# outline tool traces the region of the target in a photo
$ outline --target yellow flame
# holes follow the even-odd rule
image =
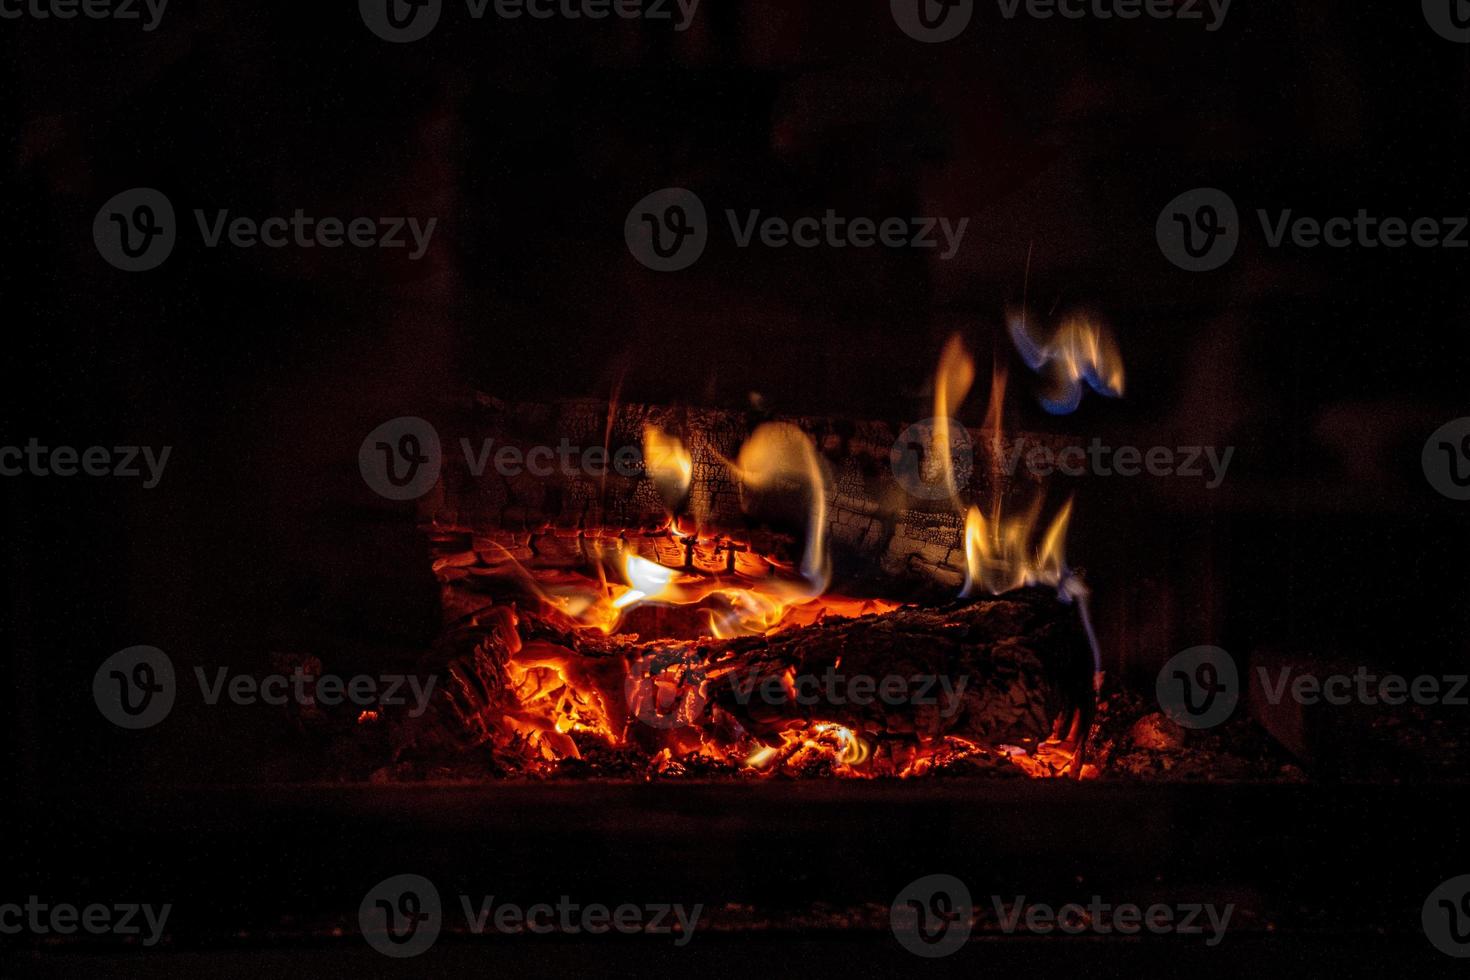
[[[826,483],[820,458],[810,436],[791,423],[775,422],[765,424],[756,429],[742,447],[734,467],[738,479],[748,488],[759,491],[783,489],[792,484],[805,488],[809,499],[806,543],[801,567],[814,596],[820,594],[827,585],[829,574],[826,546],[827,524],[827,502]]]
[[[643,442],[644,461],[646,471],[659,490],[661,496],[670,512],[676,511],[688,492],[692,482],[693,464],[691,455],[680,439],[665,432],[652,424],[645,426]]]
[[[1026,513],[1017,517],[1002,518],[997,511],[988,522],[977,506],[970,507],[966,518],[964,538],[967,578],[961,597],[971,597],[981,590],[996,594],[1033,584],[1060,585],[1066,572],[1064,548],[1072,504],[1069,500],[1058,513],[1042,537],[1039,547],[1033,550],[1031,542],[1040,512],[1039,502]]]
[[[953,464],[952,443],[952,426],[957,412],[973,384],[975,373],[973,361],[965,349],[960,334],[956,333],[948,341],[942,353],[935,381],[933,443],[931,447],[932,457],[939,462],[944,485],[952,500],[958,501],[959,495]]]

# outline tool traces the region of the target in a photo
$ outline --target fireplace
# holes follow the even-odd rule
[[[1082,775],[1100,668],[1082,579],[1065,564],[1069,502],[1042,523],[1043,480],[1003,469],[1010,440],[1001,428],[1004,378],[997,378],[990,428],[970,433],[953,419],[974,371],[956,336],[935,379],[935,418],[905,425],[582,401],[553,405],[513,405],[482,395],[464,408],[457,434],[443,435],[422,419],[395,420],[363,442],[364,475],[387,486],[410,473],[403,447],[440,447],[428,464],[440,476],[421,506],[446,626],[432,658],[442,693],[425,716],[409,720],[368,712],[359,723],[389,726],[394,756],[382,773],[451,775],[460,770],[509,776],[734,777],[808,774],[836,778],[918,777],[930,772],[981,772],[1012,767],[1036,776]],[[1017,517],[1008,512],[1023,493],[1033,500]]]

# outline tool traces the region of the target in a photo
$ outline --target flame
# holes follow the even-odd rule
[[[800,569],[812,588],[813,597],[825,590],[831,573],[826,551],[827,519],[827,489],[820,458],[813,442],[801,429],[791,423],[773,422],[759,426],[742,447],[733,468],[744,487],[758,491],[805,489],[808,500],[807,540]]]
[[[693,463],[691,455],[681,440],[650,424],[644,427],[643,448],[645,470],[656,486],[670,514],[676,513],[689,491],[693,476]]]
[[[812,439],[795,424],[776,422],[759,426],[726,464],[739,486],[743,508],[761,518],[772,503],[804,530],[800,558],[754,552],[750,543],[706,534],[697,514],[681,522],[679,513],[693,486],[693,457],[680,439],[650,425],[644,431],[645,470],[669,509],[668,523],[654,529],[543,529],[508,547],[476,538],[471,552],[443,555],[433,566],[445,583],[472,575],[485,589],[509,591],[517,598],[472,613],[475,626],[498,634],[505,656],[505,702],[479,720],[500,754],[521,760],[528,773],[550,772],[566,760],[603,757],[610,748],[628,763],[641,759],[648,773],[738,771],[757,776],[830,774],[852,778],[919,776],[951,766],[1013,765],[1038,778],[1081,771],[1079,718],[1055,720],[1052,737],[1039,745],[997,747],[950,736],[910,740],[829,720],[774,721],[732,712],[712,685],[730,682],[731,667],[705,639],[762,636],[835,616],[854,617],[893,610],[898,603],[831,595],[827,466]],[[992,462],[989,503],[962,503],[952,464],[953,417],[974,384],[975,365],[956,334],[944,347],[935,380],[935,450],[956,510],[964,509],[965,598],[1036,585],[1055,586],[1062,601],[1076,601],[1090,640],[1085,589],[1066,564],[1065,543],[1072,513],[1070,500],[1043,526],[1040,495],[1022,514],[1006,514],[1002,424],[1006,375],[995,369],[984,426]],[[1121,392],[1122,367],[1109,338],[1070,320],[1044,350],[1062,377]],[[618,635],[589,656],[565,637],[583,629]],[[538,627],[521,638],[515,609],[523,602],[538,604]],[[797,682],[790,669],[778,679],[794,702]],[[555,547],[538,549],[537,534],[555,538]]]
[[[959,493],[953,464],[952,429],[958,409],[974,382],[975,372],[973,361],[965,350],[961,336],[957,333],[950,338],[942,352],[935,382],[932,456],[939,462],[944,485],[951,500],[958,501]]]
[[[978,507],[970,506],[966,518],[964,536],[966,564],[966,581],[960,597],[971,597],[982,591],[997,594],[1030,585],[1062,586],[1067,574],[1064,547],[1072,506],[1070,499],[1052,520],[1037,549],[1030,546],[1040,509],[1039,503],[1019,517],[1005,518],[996,513],[988,522]]]
[[[1069,414],[1078,408],[1084,393],[1083,381],[1099,394],[1112,398],[1122,397],[1124,387],[1124,366],[1114,337],[1103,325],[1083,316],[1073,316],[1065,319],[1049,341],[1041,344],[1028,332],[1024,310],[1010,315],[1009,330],[1016,349],[1028,367],[1039,373],[1049,368],[1051,389],[1039,398],[1042,405],[1050,414]]]
[[[799,770],[815,761],[823,760],[832,764],[839,774],[857,774],[852,771],[868,762],[871,752],[869,746],[850,728],[832,722],[819,722],[806,726],[795,726],[781,731],[782,744],[778,747],[762,746],[745,760],[746,767],[770,773],[784,769]]]
[[[630,589],[612,603],[614,609],[622,610],[642,601],[656,599],[667,591],[677,575],[674,570],[631,554],[625,557],[624,570]]]

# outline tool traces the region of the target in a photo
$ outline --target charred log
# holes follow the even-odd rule
[[[1050,590],[1029,589],[936,608],[907,607],[854,619],[834,619],[761,637],[642,642],[637,637],[578,630],[548,613],[495,604],[469,616],[450,631],[434,665],[444,680],[427,716],[399,728],[399,754],[451,754],[477,748],[513,756],[518,741],[552,741],[558,754],[573,757],[593,743],[625,745],[647,754],[669,749],[676,755],[706,738],[778,744],[784,731],[820,723],[838,724],[873,742],[926,746],[950,736],[987,746],[1034,744],[1068,730],[1086,732],[1092,709],[1092,656],[1078,610]],[[570,702],[580,699],[589,716],[606,719],[606,732],[561,732],[523,704],[526,670],[553,664]]]

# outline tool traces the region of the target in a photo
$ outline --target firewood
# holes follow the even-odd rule
[[[608,719],[615,742],[647,752],[686,748],[699,737],[743,736],[775,745],[784,730],[824,722],[843,726],[862,738],[926,745],[950,735],[986,746],[1035,744],[1074,725],[1086,732],[1092,705],[1092,656],[1077,607],[1059,600],[1053,590],[1035,588],[927,608],[911,606],[853,619],[831,619],[769,635],[722,639],[644,641],[637,636],[576,629],[548,612],[491,603],[450,629],[433,665],[445,679],[428,715],[401,730],[400,752],[456,752],[480,746],[503,750],[506,732],[536,725],[512,695],[515,665],[554,654],[568,683],[583,695],[595,698]],[[561,754],[578,755],[578,737],[542,728]],[[657,688],[670,697],[658,705],[651,698]]]

